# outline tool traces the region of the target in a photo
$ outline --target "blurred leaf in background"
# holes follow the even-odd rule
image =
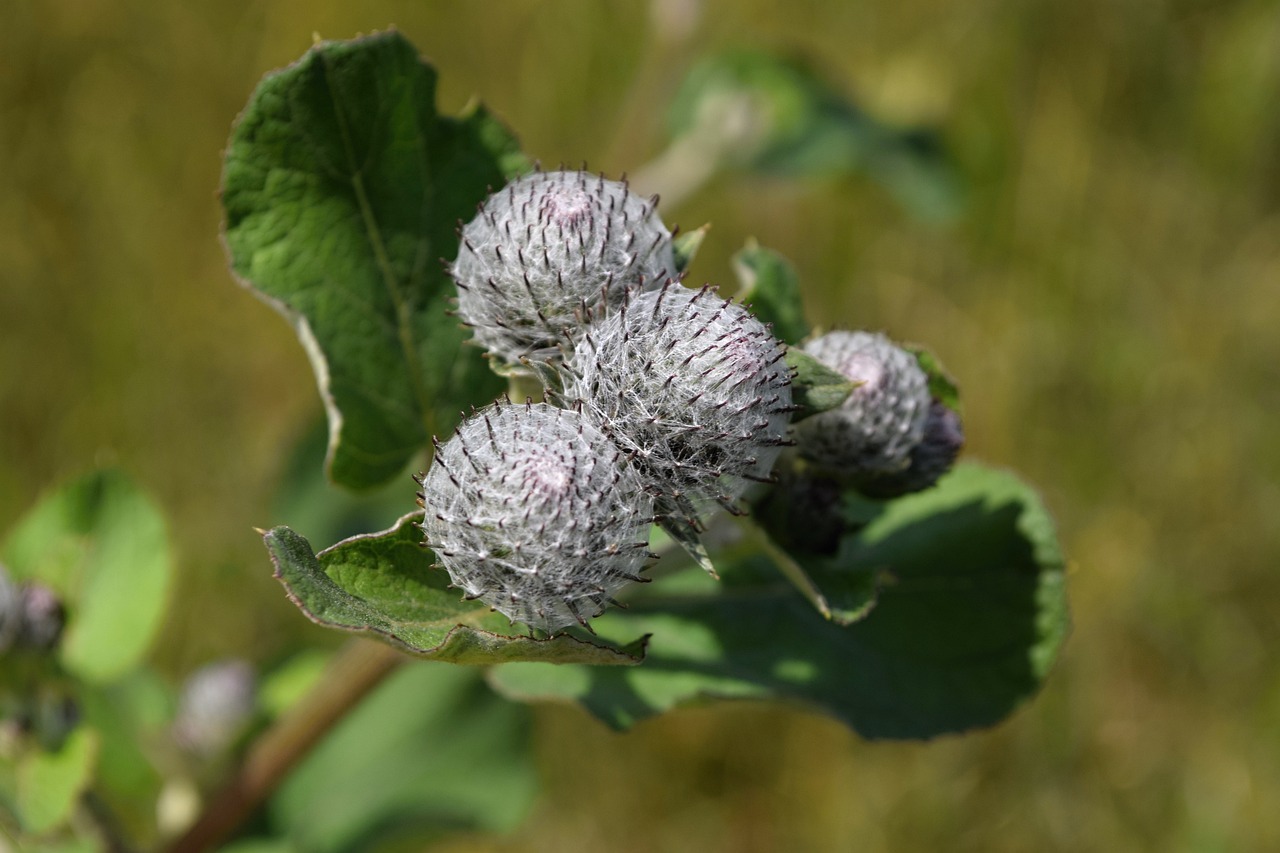
[[[528,709],[500,700],[484,684],[479,669],[427,663],[406,666],[341,723],[289,778],[270,805],[270,823],[297,848],[322,853],[373,848],[396,837],[421,845],[439,833],[463,830],[510,831],[525,817],[537,789],[537,776],[530,751],[531,721]]]
[[[119,471],[105,471],[85,476],[48,495],[12,530],[2,552],[3,558],[17,579],[38,579],[57,592],[68,609],[67,626],[59,656],[68,670],[91,682],[107,682],[122,676],[141,661],[165,615],[172,572],[170,548],[163,519],[153,501]]]
[[[960,176],[936,131],[923,128],[900,129],[881,121],[843,95],[807,63],[757,51],[730,51],[703,58],[689,71],[671,105],[668,122],[672,145],[644,180],[651,182],[669,181],[685,187],[706,180],[718,169],[751,171],[785,177],[837,177],[861,174],[882,185],[913,217],[930,222],[946,222],[955,219],[964,207]]]

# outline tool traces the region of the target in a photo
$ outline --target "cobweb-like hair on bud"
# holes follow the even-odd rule
[[[914,355],[897,346],[880,333],[835,331],[806,343],[804,351],[858,384],[841,407],[804,419],[795,425],[794,434],[800,454],[815,464],[836,474],[855,476],[868,473],[883,474],[902,472],[910,463],[910,454],[923,437],[931,403],[927,377]]]
[[[856,478],[853,483],[860,491],[871,497],[886,499],[924,490],[931,487],[952,467],[964,444],[964,435],[960,415],[935,398],[930,405],[921,441],[910,451],[907,468],[892,473],[868,472]]]
[[[468,599],[480,599],[509,618],[549,632],[598,616],[625,585],[644,581],[648,531],[654,517],[652,498],[644,492],[640,478],[603,434],[577,411],[558,409],[545,404],[515,404],[499,402],[468,418],[446,444],[438,444],[432,468],[420,479],[426,543]]]
[[[787,444],[786,433],[792,405],[790,368],[784,363],[785,350],[764,325],[739,304],[719,298],[714,288],[688,289],[670,281],[659,290],[643,293],[625,301],[617,311],[585,331],[583,339],[566,365],[565,399],[578,401],[643,472],[647,485],[660,495],[659,511],[676,514],[697,528],[697,517],[714,503],[736,512],[735,502],[751,481],[767,481],[780,449]]]
[[[626,290],[652,288],[678,276],[671,234],[656,213],[657,198],[645,199],[631,193],[626,184],[581,171],[532,172],[487,198],[475,218],[462,229],[459,254],[450,271],[458,287],[458,315],[474,330],[475,340],[497,358],[514,367],[524,358],[545,363],[559,357],[558,346],[595,312],[617,304]]]

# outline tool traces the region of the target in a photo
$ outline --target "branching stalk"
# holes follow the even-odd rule
[[[255,741],[237,772],[209,802],[196,822],[167,849],[172,853],[195,853],[212,849],[232,834],[272,793],[289,772],[319,741],[336,724],[407,658],[383,643],[366,640],[354,640],[342,649],[331,663],[322,680],[305,698]]]

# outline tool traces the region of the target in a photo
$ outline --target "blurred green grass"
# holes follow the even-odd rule
[[[395,23],[438,65],[446,110],[478,94],[516,129],[533,157],[618,172],[636,169],[660,149],[663,111],[684,70],[708,51],[736,45],[803,53],[880,117],[941,125],[969,183],[970,212],[950,230],[913,223],[870,181],[788,183],[725,177],[665,215],[687,227],[715,223],[692,277],[729,281],[728,257],[752,234],[793,258],[808,290],[810,316],[929,343],[963,385],[971,455],[1018,470],[1044,490],[1071,559],[1075,632],[1044,694],[997,730],[924,744],[862,744],[833,722],[799,711],[740,704],[679,713],[615,736],[568,708],[541,709],[538,742],[546,792],[530,821],[511,839],[458,838],[441,849],[957,850],[1266,849],[1279,848],[1280,686],[1280,447],[1280,11],[1274,2],[873,2],[459,2],[168,4],[144,0],[7,3],[0,17],[0,527],[7,528],[44,488],[105,460],[122,464],[157,496],[171,517],[183,577],[158,661],[175,675],[224,653],[271,657],[299,640],[330,644],[284,601],[251,527],[278,523],[270,502],[292,444],[319,413],[309,367],[286,325],[231,281],[217,238],[219,160],[232,121],[262,73],[296,59],[317,33],[339,39]]]

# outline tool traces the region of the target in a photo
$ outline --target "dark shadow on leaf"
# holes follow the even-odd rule
[[[873,525],[850,554],[850,568],[887,570],[889,579],[872,614],[846,629],[826,621],[795,592],[752,595],[750,588],[722,588],[716,595],[663,602],[660,607],[637,602],[627,617],[655,635],[647,661],[632,672],[591,671],[592,688],[581,701],[612,725],[621,725],[657,710],[643,698],[645,681],[653,692],[675,692],[680,705],[702,696],[762,695],[803,703],[840,719],[868,738],[924,738],[995,724],[1038,689],[1046,668],[1065,632],[1065,603],[1060,602],[1061,561],[1038,564],[1037,546],[1026,526],[1027,504],[1012,500],[993,506],[978,499],[897,526]],[[679,632],[682,622],[712,630],[721,653],[713,660],[693,660],[681,653],[680,643],[664,643],[664,632]],[[701,675],[706,686],[683,689],[670,684]]]

